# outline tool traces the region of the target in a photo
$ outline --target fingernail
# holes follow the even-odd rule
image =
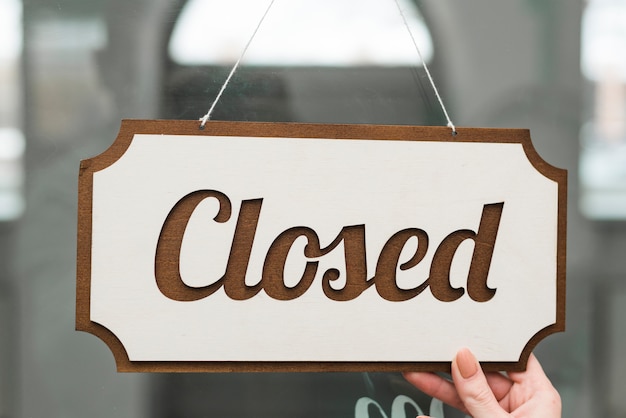
[[[463,348],[457,353],[456,360],[457,365],[460,373],[463,378],[467,379],[471,377],[477,373],[478,369],[478,363],[475,357],[468,348]]]

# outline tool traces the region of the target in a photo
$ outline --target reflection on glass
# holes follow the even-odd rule
[[[626,219],[626,55],[622,54],[626,46],[626,2],[618,0],[590,0],[583,16],[582,29],[582,58],[581,65],[584,76],[591,82],[594,91],[591,120],[586,123],[581,131],[582,147],[580,159],[580,172],[582,188],[581,199],[581,209],[588,217],[600,219]]]
[[[19,111],[21,107],[21,99],[19,87],[20,69],[19,63],[22,49],[22,15],[21,2],[17,0],[2,0],[0,4],[0,222],[12,221],[20,217],[24,208],[24,203],[22,193],[23,171],[22,161],[25,145],[24,136],[18,128],[19,124]]]
[[[301,0],[290,0],[274,4],[245,57],[245,63],[255,65],[335,66],[380,65],[390,66],[419,64],[413,44],[394,1],[365,0],[319,0],[314,2]],[[169,54],[175,62],[185,65],[228,64],[236,61],[252,34],[267,6],[267,1],[249,0],[212,1],[202,0],[191,0],[186,5],[175,27],[169,47]],[[424,59],[428,62],[432,56],[433,48],[430,34],[413,1],[401,0],[400,4]]]
[[[24,203],[21,191],[23,180],[23,174],[22,159],[25,147],[25,142],[21,131],[13,128],[0,128],[0,221],[9,221],[17,219],[22,214],[24,207]]]

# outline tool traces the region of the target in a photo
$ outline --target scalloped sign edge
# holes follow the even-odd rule
[[[473,349],[472,338],[469,344],[459,344],[454,338],[450,339],[450,351],[445,353],[446,359],[432,359],[432,356],[425,355],[426,359],[420,358],[421,353],[408,360],[406,354],[388,356],[384,352],[388,347],[392,352],[395,346],[393,343],[383,347],[374,347],[376,344],[372,344],[373,355],[363,354],[353,348],[345,350],[346,352],[337,356],[337,359],[324,352],[323,345],[328,345],[328,339],[336,339],[335,334],[321,332],[318,338],[326,338],[318,350],[320,352],[320,359],[312,358],[310,353],[291,355],[294,349],[297,353],[298,347],[289,347],[290,351],[280,351],[274,356],[272,343],[265,344],[257,334],[252,340],[249,335],[240,342],[232,341],[232,346],[253,345],[256,340],[259,351],[266,350],[268,352],[250,356],[250,350],[237,353],[232,358],[224,358],[223,354],[208,356],[208,359],[192,352],[186,352],[182,347],[187,343],[174,344],[169,352],[165,352],[161,357],[158,349],[144,356],[137,352],[136,345],[154,346],[157,337],[143,337],[145,328],[153,327],[149,324],[146,326],[146,322],[138,322],[137,330],[132,329],[117,330],[117,324],[122,322],[132,324],[134,308],[123,308],[127,291],[135,303],[139,293],[133,290],[119,290],[120,286],[124,286],[125,281],[112,282],[118,293],[112,291],[113,297],[102,297],[95,293],[108,286],[106,276],[123,275],[123,271],[132,262],[132,258],[119,257],[120,254],[107,254],[107,248],[113,248],[115,238],[99,237],[108,233],[101,233],[103,229],[108,230],[112,216],[106,217],[105,208],[110,206],[119,208],[120,202],[109,202],[108,205],[100,203],[112,194],[103,193],[96,195],[96,202],[94,202],[94,178],[98,177],[97,183],[110,189],[110,184],[102,173],[106,173],[108,177],[112,170],[106,170],[116,165],[123,158],[136,137],[145,136],[148,141],[159,142],[158,140],[166,137],[194,138],[268,139],[272,151],[280,151],[280,139],[298,140],[294,142],[297,148],[299,144],[307,144],[307,146],[319,142],[322,156],[328,144],[349,142],[346,152],[352,152],[358,141],[372,141],[384,151],[386,144],[398,144],[407,141],[419,142],[419,143],[450,144],[520,144],[529,163],[539,173],[556,184],[556,213],[547,217],[555,221],[550,227],[556,249],[550,249],[550,254],[555,254],[553,283],[549,285],[554,287],[555,302],[554,321],[532,335],[525,344],[518,359],[508,359],[504,361],[501,358],[489,358],[488,354],[491,342],[487,343],[487,349],[477,355],[486,371],[523,371],[531,352],[540,341],[553,333],[565,331],[565,285],[566,285],[567,171],[550,165],[541,158],[532,145],[529,131],[525,129],[457,128],[457,136],[452,136],[448,127],[391,126],[390,125],[322,125],[322,124],[300,124],[300,123],[222,122],[222,121],[209,121],[202,131],[197,121],[176,121],[176,120],[123,120],[116,141],[100,155],[80,162],[78,189],[77,286],[76,288],[76,329],[98,336],[111,349],[119,372],[449,371],[452,356],[450,353],[461,347],[459,345],[466,345]],[[259,271],[263,270],[263,279],[260,281],[266,285],[249,286],[241,282],[239,287],[234,284],[230,286],[220,282],[227,274],[215,283],[220,285],[210,292],[200,295],[197,291],[198,287],[185,285],[176,274],[182,266],[176,265],[172,271],[171,265],[174,258],[175,264],[181,259],[179,241],[178,252],[171,250],[176,246],[167,244],[171,239],[162,239],[164,235],[176,237],[178,234],[181,241],[187,223],[183,223],[182,233],[180,225],[170,230],[175,232],[167,232],[164,222],[160,235],[158,230],[155,235],[159,237],[159,246],[163,242],[167,243],[163,246],[162,255],[150,259],[154,270],[150,273],[159,277],[159,272],[168,270],[169,272],[160,274],[164,279],[157,285],[154,276],[147,279],[144,276],[143,281],[152,283],[154,289],[160,288],[161,292],[153,292],[167,300],[168,306],[186,306],[181,312],[196,312],[188,309],[194,301],[205,302],[210,299],[207,296],[215,292],[215,298],[222,297],[225,309],[230,309],[233,303],[237,306],[234,309],[247,309],[241,308],[247,300],[251,300],[254,295],[259,294],[257,299],[262,299],[254,306],[286,306],[304,298],[303,295],[308,288],[299,291],[300,285],[305,281],[306,272],[303,274],[301,282],[287,287],[286,282],[278,286],[271,273],[277,269],[284,273],[285,270],[285,258],[288,256],[291,247],[295,247],[296,238],[307,237],[309,246],[315,247],[315,240],[317,237],[314,228],[293,225],[293,228],[286,230],[278,236],[268,251],[264,263],[267,265],[259,267]],[[451,253],[447,257],[442,250],[440,255],[434,254],[433,259],[442,259],[444,264],[447,262],[447,272],[444,269],[444,273],[433,272],[433,266],[425,285],[431,284],[432,290],[424,291],[424,287],[409,298],[405,289],[400,289],[396,282],[383,279],[383,271],[391,271],[379,260],[379,265],[376,265],[376,277],[368,278],[362,272],[361,279],[365,278],[367,281],[361,280],[361,289],[351,293],[341,292],[331,286],[324,290],[327,297],[324,304],[329,300],[342,307],[348,306],[346,301],[356,301],[362,292],[361,300],[377,293],[385,300],[375,309],[382,309],[385,306],[400,306],[422,292],[428,293],[433,301],[443,307],[447,297],[451,301],[459,299],[463,292],[454,297],[456,291],[459,292],[459,286],[452,286],[452,279],[449,279],[451,260],[460,243],[469,236],[477,243],[481,235],[488,236],[488,226],[483,227],[484,217],[495,217],[498,223],[503,212],[507,214],[506,202],[485,202],[492,203],[490,211],[494,206],[499,211],[496,215],[486,215],[487,204],[484,206],[480,226],[473,226],[473,229],[460,229],[451,235],[467,234],[457,238],[456,244],[452,244]],[[237,204],[238,200],[242,200],[240,217],[245,217],[244,211],[251,218],[255,228],[259,220],[262,199],[243,200],[238,197],[259,197],[259,196],[245,196],[232,190],[212,190],[215,187],[208,185],[205,193],[192,205],[192,212],[199,202],[210,197],[213,200],[217,200],[224,208],[230,209],[231,202]],[[321,257],[330,252],[338,245],[343,246],[347,261],[349,252],[366,246],[359,243],[359,236],[364,240],[365,225],[361,225],[362,230],[357,225],[344,226],[338,236],[334,224],[335,232],[330,238],[325,234],[326,242],[336,236],[334,244],[325,247],[317,241],[317,251],[307,255],[307,250],[304,251],[305,259]],[[413,228],[406,228],[403,239],[400,231],[388,240],[382,251],[389,255],[392,260],[395,253],[395,262],[392,269],[404,267],[399,260],[400,252],[410,237],[417,238],[418,246],[411,260],[415,262],[408,267],[408,261],[404,263],[407,268],[417,265],[425,256],[421,254],[419,248],[425,238],[417,232],[423,225],[411,225]],[[483,290],[474,290],[473,296],[468,284],[467,293],[464,298],[477,305],[488,303],[493,296],[488,293],[491,290],[485,282],[482,287]],[[290,339],[303,339],[303,344],[311,344],[305,337],[312,333],[316,333],[315,324],[307,324],[306,335],[294,335],[294,327],[283,343],[291,344]],[[248,256],[250,260],[250,247],[253,247],[254,234],[247,242],[242,232],[240,241],[244,244],[240,253]],[[120,264],[110,271],[101,266],[108,263],[102,261],[103,257],[113,257],[122,261],[110,264]],[[321,274],[309,276],[314,282],[309,293],[314,293],[313,287],[320,288],[316,290],[324,298],[319,285]],[[138,343],[125,344],[120,336],[137,334]],[[434,277],[442,274],[449,280],[439,291],[435,284],[439,280]],[[230,212],[226,213],[234,225],[238,209],[234,205],[232,218]],[[449,325],[450,332],[454,332],[455,327],[439,314],[438,318],[443,318],[442,323]],[[180,335],[170,335],[165,337],[168,341],[178,338],[185,333],[181,330]],[[342,349],[342,342],[330,343],[333,349]],[[358,277],[358,271],[353,268],[352,273],[348,272],[348,282],[351,275]],[[493,251],[487,255],[487,272]],[[186,199],[180,193],[176,199],[180,203]],[[170,328],[175,329],[181,323],[174,321]],[[241,221],[241,225],[250,225],[250,219]],[[142,168],[134,162],[130,170]],[[119,305],[121,313],[109,315],[109,312],[115,312]],[[181,347],[181,355],[177,358],[176,347]],[[497,228],[489,239],[496,240]],[[389,243],[395,239],[399,244],[394,247]],[[381,277],[375,285],[371,286],[376,277]],[[318,265],[307,261],[306,267]],[[337,277],[324,278],[328,283]],[[210,312],[211,307],[205,307],[203,312]],[[94,216],[94,207],[98,210],[98,216]],[[375,252],[367,258],[377,258]],[[224,333],[219,337],[221,342],[224,342]],[[194,344],[198,344],[206,340],[198,339]],[[236,146],[246,147],[245,141]],[[172,207],[169,216],[177,211]],[[132,218],[127,221],[130,226],[134,221]],[[154,325],[155,331],[158,334],[158,324]],[[154,248],[145,251],[154,254]],[[293,159],[293,154],[284,154]],[[368,272],[372,267],[363,267]],[[377,287],[364,292],[368,287]],[[443,164],[442,167],[447,170],[450,168]],[[358,282],[351,283],[358,288]],[[438,243],[432,242],[433,249]],[[233,248],[237,239],[233,238]],[[294,145],[287,142],[284,143],[288,146]],[[256,243],[253,250],[259,247]],[[276,277],[285,279],[279,274]],[[152,294],[151,291],[146,291],[146,294]],[[489,276],[490,284],[493,277]],[[155,236],[153,230],[150,236]],[[478,334],[477,339],[483,338]],[[284,172],[280,176],[286,177]],[[113,244],[106,244],[110,240]],[[258,312],[251,315],[258,316]],[[428,339],[428,335],[421,339]],[[534,309],[531,305],[528,310]],[[306,303],[311,303],[311,298]],[[522,310],[517,315],[522,315]],[[364,260],[356,261],[363,263]],[[430,228],[424,227],[426,231]],[[150,309],[161,309],[160,307]],[[358,336],[360,331],[354,335]],[[263,172],[258,175],[263,176]],[[384,324],[379,329],[384,328]]]

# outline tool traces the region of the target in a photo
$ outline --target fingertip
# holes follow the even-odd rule
[[[485,375],[482,371],[480,364],[472,352],[466,348],[462,348],[458,352],[453,361],[452,366],[452,372],[454,383],[463,404],[471,416],[483,418],[486,417],[499,417],[503,411],[498,403]]]
[[[453,366],[456,366],[457,369],[462,378],[468,379],[474,376],[478,371],[480,367],[476,358],[471,351],[467,348],[463,348],[458,351],[453,362]]]
[[[415,381],[413,380],[419,379],[420,372],[403,372],[402,375],[404,379],[410,382]]]
[[[402,372],[402,376],[406,379],[410,378],[410,377],[416,373],[417,372]]]

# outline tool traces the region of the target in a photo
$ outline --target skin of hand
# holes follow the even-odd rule
[[[434,373],[410,372],[403,374],[406,380],[425,393],[442,401],[476,418],[498,418],[505,417],[528,418],[561,418],[561,401],[558,393],[544,373],[536,357],[532,353],[528,359],[526,372],[512,372],[505,375],[496,372],[484,374],[477,360],[470,350],[464,348],[457,353],[451,365],[452,382]]]

